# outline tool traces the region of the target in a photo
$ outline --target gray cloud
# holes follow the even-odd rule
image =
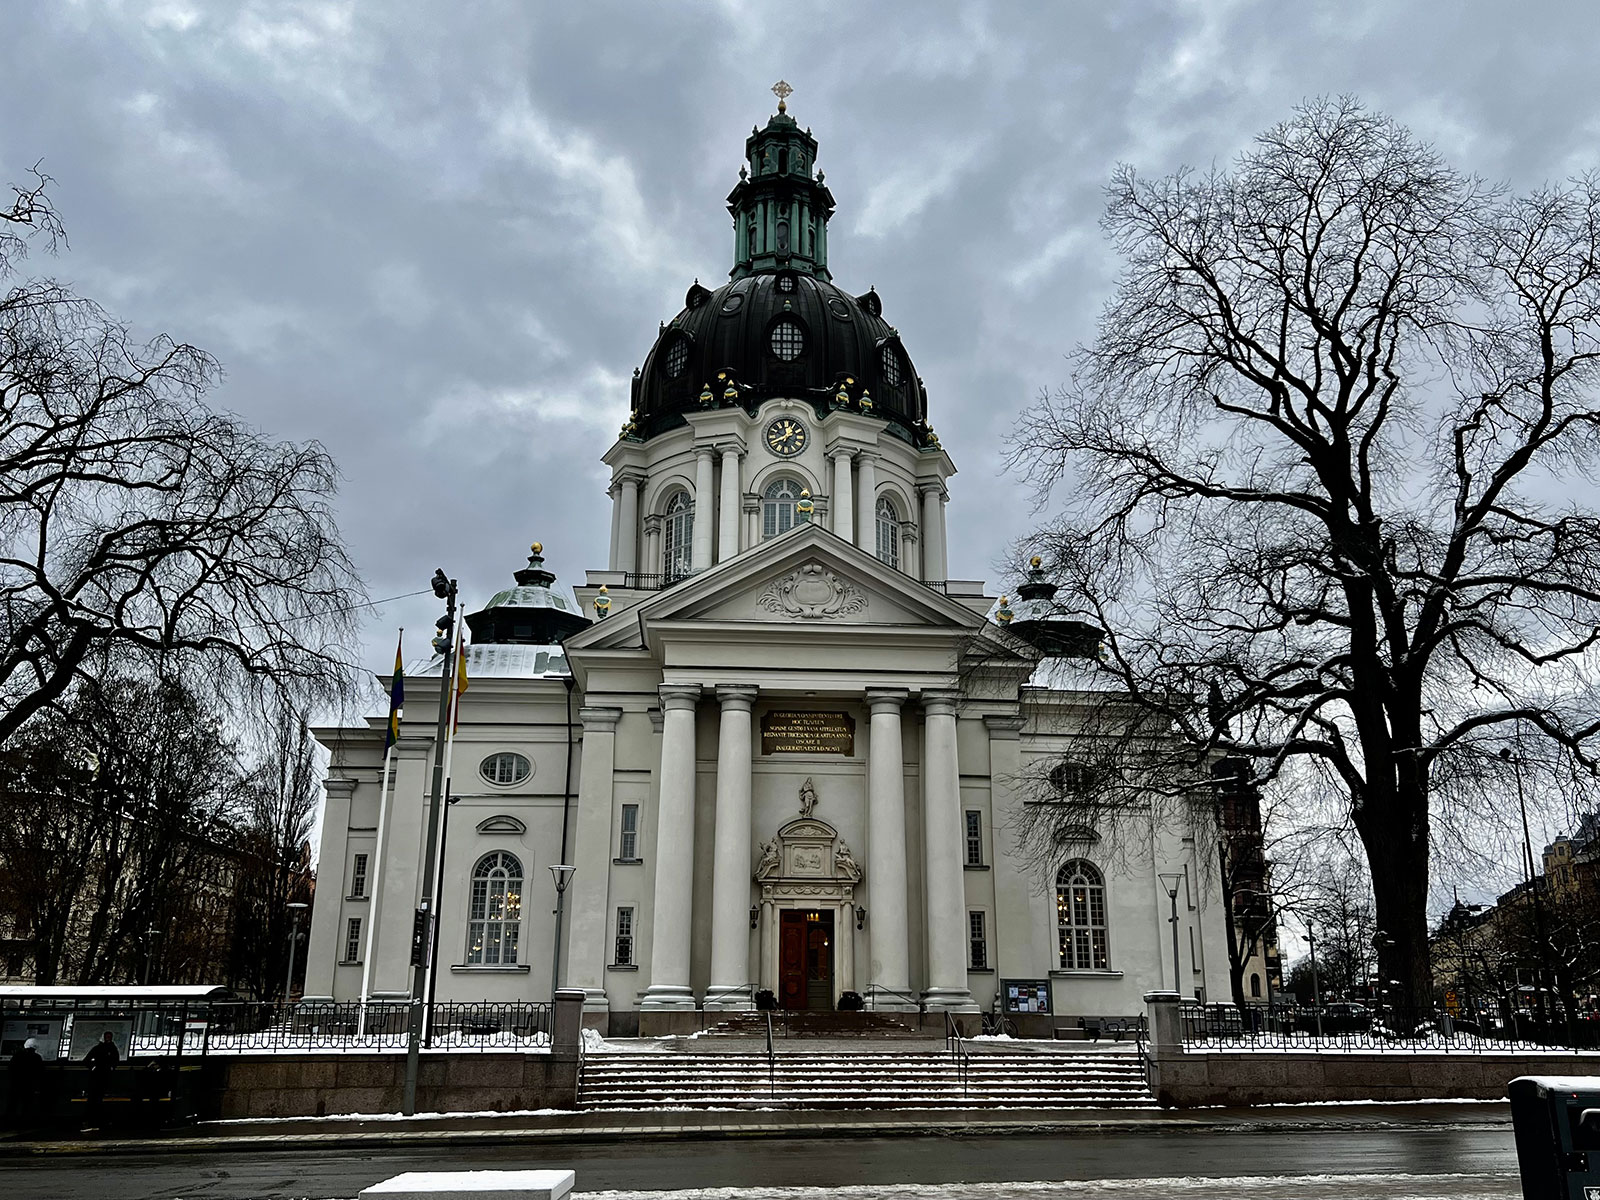
[[[1466,169],[1522,187],[1596,166],[1600,79],[1590,65],[1600,14],[1590,3],[1449,2],[1008,4],[529,4],[83,3],[9,6],[0,60],[9,93],[0,160],[8,180],[42,157],[68,224],[73,245],[48,267],[151,333],[165,331],[217,353],[230,374],[213,399],[281,437],[321,439],[344,466],[343,526],[376,597],[416,590],[441,563],[478,599],[502,585],[536,536],[567,583],[604,561],[609,517],[598,460],[626,411],[628,378],[693,277],[720,281],[732,257],[723,198],[735,180],[745,135],[773,109],[767,86],[783,75],[797,88],[790,109],[815,132],[839,208],[830,245],[837,279],[853,291],[876,285],[928,385],[933,418],[961,470],[951,488],[952,574],[980,578],[1029,521],[1028,499],[999,474],[1000,439],[1017,409],[1064,374],[1063,354],[1090,335],[1115,267],[1097,230],[1101,185],[1119,159],[1150,173],[1226,160],[1305,95],[1351,92],[1408,122]],[[371,622],[368,660],[383,667],[395,623],[428,631],[432,600],[392,604]]]

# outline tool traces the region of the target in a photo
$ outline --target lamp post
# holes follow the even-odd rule
[[[157,943],[162,931],[158,929],[152,928],[144,931],[145,939],[145,957],[143,973],[143,984],[149,985],[152,968],[156,954]]]
[[[553,945],[552,974],[552,1003],[556,991],[559,987],[559,968],[565,891],[576,869],[574,865],[554,864],[549,867],[556,891],[555,930]]]
[[[1551,969],[1546,921],[1536,875],[1526,806],[1522,772],[1523,758],[1514,754],[1509,747],[1502,747],[1498,754],[1500,758],[1512,766],[1517,791],[1524,842],[1524,865],[1526,882],[1534,914],[1536,935],[1538,940],[1541,973],[1546,985],[1554,985],[1553,990],[1561,996],[1562,990]],[[1570,1004],[1564,1004],[1569,1025],[1571,1020]],[[1547,1022],[1550,1016],[1546,1000],[1544,1018]],[[1550,990],[1536,989],[1543,990],[1543,996],[1549,996]]]
[[[1313,1006],[1315,1015],[1317,1034],[1320,1039],[1323,1035],[1322,1018],[1320,1007],[1320,994],[1316,953],[1314,927],[1311,922],[1307,922],[1306,926],[1310,955],[1312,975]]]
[[[455,633],[457,582],[446,577],[442,569],[436,569],[431,584],[435,596],[446,601],[446,613],[435,622],[439,633],[432,642],[442,659],[439,699],[427,832],[419,903],[414,915],[411,961],[412,975],[407,1052],[402,1108],[403,1115],[414,1116],[422,1027],[425,968],[431,939],[433,886],[443,797],[444,755],[449,723],[450,704],[455,678]]]
[[[292,924],[289,939],[289,949],[284,998],[286,1005],[290,1000],[292,993],[292,983],[294,971],[301,913],[309,907],[305,902],[291,902],[286,905],[292,915]]]
[[[1174,971],[1173,990],[1182,996],[1179,948],[1177,898],[1180,886],[1184,878],[1183,874],[1160,874],[1158,877],[1169,898],[1171,905],[1171,913],[1169,920],[1171,926],[1172,948]]]

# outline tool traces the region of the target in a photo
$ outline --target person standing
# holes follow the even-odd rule
[[[100,1128],[103,1118],[102,1113],[105,1090],[113,1070],[120,1060],[120,1053],[115,1044],[112,1031],[103,1032],[101,1041],[95,1044],[85,1055],[83,1059],[89,1070],[89,1078],[87,1092],[89,1120],[92,1127]]]
[[[45,1064],[37,1049],[37,1040],[31,1037],[26,1039],[23,1047],[11,1056],[9,1071],[9,1118],[18,1126],[31,1123],[39,1108]]]

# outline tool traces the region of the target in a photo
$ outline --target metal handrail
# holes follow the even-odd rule
[[[765,1012],[766,1022],[766,1046],[769,1070],[769,1097],[775,1096],[775,1056],[771,1010]]]
[[[945,1010],[946,1047],[951,1053],[956,1067],[964,1099],[968,1095],[970,1063],[970,1054],[965,1044],[965,1040],[959,1025],[950,1011]]]

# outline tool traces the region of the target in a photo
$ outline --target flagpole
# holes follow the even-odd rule
[[[442,898],[444,871],[445,838],[441,836],[435,864],[433,893],[430,899],[433,924],[430,951],[428,957],[426,989],[427,1005],[424,1010],[424,1043],[431,1041],[432,1012],[438,971],[437,951],[442,920]],[[456,622],[454,656],[456,668],[447,684],[452,690],[450,702],[450,719],[444,753],[444,783],[442,825],[447,832],[452,777],[453,747],[459,718],[458,709],[462,689],[458,687],[459,673],[465,670],[461,657],[463,649],[465,620]],[[441,674],[442,686],[446,682]]]
[[[396,678],[390,677],[390,706],[385,726],[385,749],[380,790],[379,809],[368,916],[366,947],[364,955],[358,1017],[358,1037],[364,1037],[366,1018],[370,996],[370,985],[377,944],[377,933],[381,911],[382,887],[382,870],[393,754],[398,741],[399,723],[403,713],[403,696],[400,705],[396,704]],[[395,671],[403,680],[403,626],[397,632]]]
[[[362,973],[358,1027],[358,1037],[364,1037],[372,968],[376,944],[376,936],[381,910],[382,871],[391,766],[395,746],[391,743],[384,756],[371,893],[369,903],[367,937]]]

